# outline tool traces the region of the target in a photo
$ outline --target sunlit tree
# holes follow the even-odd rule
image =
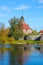
[[[15,17],[13,19],[12,17],[9,21],[10,27],[10,33],[13,37],[18,38],[22,36],[23,35],[22,32],[23,34],[22,29],[22,24],[21,19],[19,19]]]

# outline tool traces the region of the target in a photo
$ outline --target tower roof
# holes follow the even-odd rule
[[[22,17],[21,15],[21,19],[24,19],[23,15]]]
[[[23,25],[23,29],[28,30],[28,29],[32,30],[29,26],[29,25],[25,23],[24,18],[25,17],[21,16],[21,20]]]

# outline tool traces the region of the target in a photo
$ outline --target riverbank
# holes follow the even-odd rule
[[[6,42],[8,41],[4,42],[0,42],[0,45],[9,44],[43,44],[43,40],[39,41],[29,40],[13,40],[15,41],[10,41]]]

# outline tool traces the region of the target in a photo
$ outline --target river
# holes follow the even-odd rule
[[[17,48],[18,47],[14,48],[0,48],[0,65],[43,65],[43,52],[40,50],[36,49],[33,47],[31,47],[27,49],[25,49],[21,47]]]

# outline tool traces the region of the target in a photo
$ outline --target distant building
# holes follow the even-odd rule
[[[38,33],[43,34],[43,30],[39,30],[41,31]]]
[[[23,24],[22,26],[23,30],[23,33],[26,34],[32,33],[32,30],[30,26],[24,22],[24,18],[25,17],[21,16],[21,20]]]

